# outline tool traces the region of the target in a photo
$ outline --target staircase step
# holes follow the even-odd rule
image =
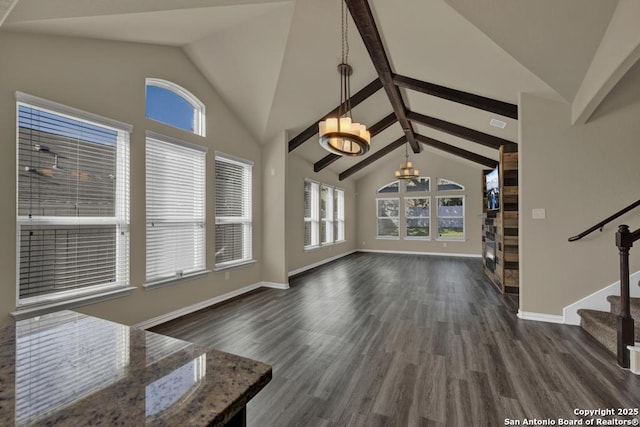
[[[617,314],[595,310],[585,309],[579,309],[578,313],[581,317],[581,327],[614,354],[617,352]],[[634,331],[636,339],[640,339],[640,322],[635,322],[634,327]]]
[[[636,322],[640,322],[640,298],[630,298],[631,315]],[[610,295],[606,298],[609,302],[611,307],[610,311],[616,315],[620,313],[620,296]]]

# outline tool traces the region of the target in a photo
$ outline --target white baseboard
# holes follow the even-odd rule
[[[264,286],[262,281],[255,284],[249,285],[222,295],[173,311],[133,325],[133,327],[144,329],[148,329],[150,328],[177,318],[194,312],[244,294]]]
[[[311,269],[322,265],[338,259],[352,254],[359,250],[352,250],[323,260],[291,271],[288,274],[289,277],[296,275]]]
[[[610,295],[620,295],[620,280],[610,285],[583,298],[576,302],[566,306],[563,310],[564,323],[574,325],[580,325],[580,317],[577,313],[578,309],[588,309],[604,311],[609,311],[610,305],[606,298]],[[640,287],[636,285],[640,279],[640,271],[630,274],[630,293],[631,297],[640,297]]]
[[[260,282],[262,287],[266,287],[268,288],[285,290],[290,288],[289,283],[284,283],[266,282],[262,281],[264,282]]]
[[[383,250],[361,249],[357,249],[358,252],[379,253],[399,254],[416,255],[426,255],[435,256],[454,257],[476,258],[480,258],[483,256],[480,254],[472,254],[450,253],[422,252],[416,251],[405,251]]]
[[[519,310],[517,314],[517,317],[524,320],[529,320],[542,322],[562,324],[564,323],[564,317],[559,315],[552,315],[541,313],[530,312],[526,312]]]

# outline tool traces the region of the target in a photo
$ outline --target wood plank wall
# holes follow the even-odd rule
[[[485,216],[482,229],[483,253],[483,267],[486,274],[501,292],[515,294],[519,293],[519,250],[518,237],[519,233],[518,226],[518,159],[517,146],[511,147],[501,146],[499,153],[500,211],[487,211],[485,176],[490,170],[483,171],[482,177],[483,189],[485,194],[484,201],[484,210]],[[496,251],[494,271],[491,271],[485,258],[487,241],[495,240]]]

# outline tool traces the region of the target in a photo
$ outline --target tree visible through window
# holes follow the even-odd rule
[[[459,240],[464,239],[464,196],[438,196],[438,238],[446,239]]]
[[[400,221],[399,217],[400,211],[400,203],[399,198],[380,198],[376,200],[377,206],[377,237],[399,237],[399,227]]]

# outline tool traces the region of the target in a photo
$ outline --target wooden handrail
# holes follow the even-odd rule
[[[639,206],[640,206],[640,199],[632,204],[624,208],[590,228],[575,236],[569,238],[568,241],[571,242],[579,240],[591,233],[599,229],[602,231],[604,226],[614,220]]]

